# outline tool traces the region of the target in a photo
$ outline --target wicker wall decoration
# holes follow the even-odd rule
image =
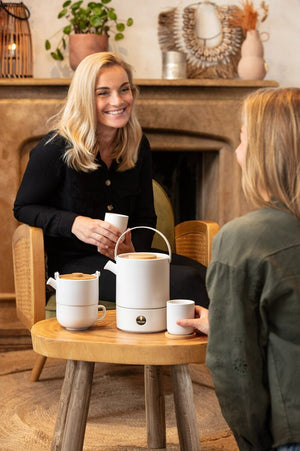
[[[158,25],[158,38],[161,51],[169,51],[174,50],[186,53],[187,67],[187,78],[237,78],[237,67],[240,57],[240,50],[243,39],[242,27],[232,26],[230,22],[232,14],[236,7],[229,5],[219,6],[209,1],[200,2],[184,6],[182,0],[181,5],[159,14]],[[201,29],[201,23],[205,25],[205,20],[199,18],[202,13],[208,13],[211,18],[214,14],[215,27],[210,31]]]
[[[28,20],[30,16],[30,13],[27,7],[22,3],[4,3],[0,0],[0,78],[25,78],[33,76],[32,45],[31,34]]]

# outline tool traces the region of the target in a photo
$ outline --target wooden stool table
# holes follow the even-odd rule
[[[207,340],[207,336],[195,336],[176,339],[167,337],[166,332],[141,334],[124,332],[116,328],[115,310],[107,311],[106,317],[101,321],[86,331],[69,331],[60,326],[55,317],[35,323],[31,330],[34,351],[48,357],[67,359],[66,371],[61,393],[57,418],[52,443],[51,450],[78,451],[82,450],[89,406],[93,376],[95,362],[140,365],[144,365],[146,423],[147,427],[147,442],[149,448],[166,448],[166,430],[164,396],[162,382],[162,367],[168,365],[170,369],[173,390],[180,447],[182,451],[200,451],[200,443],[194,406],[192,383],[188,368],[188,363],[203,363],[205,359]]]

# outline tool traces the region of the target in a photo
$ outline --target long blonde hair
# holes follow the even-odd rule
[[[250,94],[245,100],[243,106],[243,121],[247,134],[247,149],[242,174],[243,187],[246,197],[258,207],[267,206],[276,207],[278,202],[284,205],[286,209],[300,219],[300,88],[265,88]],[[267,193],[269,200],[266,199],[263,193]]]
[[[54,119],[56,131],[68,141],[69,145],[64,155],[67,165],[79,171],[88,172],[96,170],[99,165],[94,161],[99,150],[97,143],[96,129],[97,125],[96,105],[95,92],[96,82],[101,69],[113,66],[120,66],[126,71],[134,99],[132,112],[129,120],[125,127],[118,129],[115,138],[114,145],[113,158],[119,163],[118,170],[123,171],[133,167],[137,160],[139,144],[142,136],[142,132],[141,127],[137,119],[134,106],[138,93],[137,87],[133,83],[131,67],[126,63],[117,55],[111,52],[102,52],[89,55],[80,63],[75,72],[69,90],[65,105],[61,111]]]

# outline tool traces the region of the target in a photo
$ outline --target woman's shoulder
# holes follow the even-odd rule
[[[146,135],[143,132],[141,139],[139,147],[140,147],[140,151],[149,151],[150,149],[150,144],[148,139]]]
[[[54,156],[62,155],[65,151],[67,146],[67,141],[60,135],[54,130],[52,130],[45,135],[31,151],[31,156],[35,156],[39,155],[43,156],[47,155],[50,157],[51,155]]]
[[[221,228],[214,241],[215,247],[225,253],[237,253],[243,256],[246,251],[248,255],[253,254],[257,255],[257,253],[266,256],[274,252],[292,245],[296,245],[300,243],[300,224],[296,217],[289,213],[279,209],[273,208],[265,208],[245,214],[245,215],[234,219],[226,224]]]
[[[230,234],[232,233],[241,235],[250,236],[262,234],[270,235],[270,232],[277,233],[284,227],[295,227],[299,226],[299,222],[295,216],[290,213],[279,208],[266,207],[258,210],[253,211],[232,220],[223,226],[221,230],[223,233]],[[285,230],[286,233],[289,230]]]

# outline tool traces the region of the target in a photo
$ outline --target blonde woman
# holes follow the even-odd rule
[[[128,215],[130,228],[138,225],[156,227],[156,218],[153,201],[151,152],[148,140],[143,134],[135,113],[137,90],[133,83],[131,67],[116,54],[109,52],[91,54],[83,60],[75,71],[64,107],[57,117],[53,128],[32,151],[14,206],[15,217],[21,222],[43,228],[49,275],[57,271],[61,273],[78,272],[90,273],[103,268],[108,259],[114,258],[114,249],[121,232],[103,219],[107,211]],[[206,306],[208,301],[204,282],[205,269],[196,262],[175,256],[171,272],[171,296],[176,297],[193,297]],[[119,253],[150,249],[153,235],[147,230],[136,230],[132,237],[129,231],[117,249]],[[115,301],[115,276],[108,271],[102,271],[100,279],[100,300]]]
[[[210,300],[209,315],[209,341],[206,361],[212,375],[223,414],[235,436],[239,449],[261,451],[274,449],[282,451],[300,451],[300,89],[274,89],[258,90],[245,99],[244,104],[240,146],[236,150],[237,159],[242,169],[242,181],[245,194],[259,209],[232,221],[224,226],[214,240],[212,260],[207,273],[207,287]],[[208,332],[207,310],[197,307],[196,318],[190,321],[181,321],[182,325],[193,325],[204,332]]]

